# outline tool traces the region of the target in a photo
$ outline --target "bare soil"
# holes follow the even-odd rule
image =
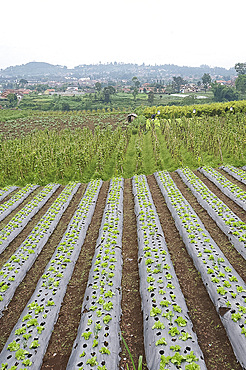
[[[237,362],[223,326],[203,284],[200,275],[195,268],[182,240],[177,230],[173,219],[153,175],[147,177],[153,199],[162,227],[175,270],[180,283],[199,343],[203,353],[208,370],[240,370],[241,366]],[[53,332],[43,362],[42,369],[65,370],[76,335],[81,315],[81,309],[89,273],[107,196],[109,182],[104,182],[97,201],[96,208],[70,282]],[[141,301],[139,293],[138,252],[137,232],[131,179],[126,179],[124,183],[124,216],[122,246],[123,263],[122,278],[122,305],[121,328],[122,334],[132,354],[136,367],[139,356],[143,354],[144,370],[146,370],[143,341],[143,321],[141,309]],[[20,314],[29,300],[46,265],[51,257],[80,201],[86,186],[82,185],[64,214],[55,231],[21,284],[0,321],[0,349],[1,351]],[[246,262],[238,253],[207,213],[198,203],[190,191],[184,184],[176,172],[171,174],[178,187],[200,217],[206,228],[234,267],[245,281],[246,278]],[[129,356],[122,342],[120,369],[127,370],[127,364],[131,370],[133,369]],[[245,221],[245,213],[225,196],[224,200]],[[214,185],[198,174],[201,179],[222,199],[222,194]],[[14,251],[24,234],[17,241],[13,241],[13,246],[10,245],[10,250]],[[36,223],[50,203],[48,203],[35,218]],[[3,264],[10,255],[10,251],[1,258]],[[58,191],[52,198],[53,199],[58,195]]]

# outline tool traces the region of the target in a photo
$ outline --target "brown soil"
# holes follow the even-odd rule
[[[36,285],[46,266],[53,254],[55,249],[62,237],[72,217],[83,194],[85,187],[83,184],[73,198],[63,215],[57,227],[47,242],[33,265],[22,282],[17,289],[13,298],[5,311],[3,311],[3,315],[0,319],[0,326],[1,330],[0,335],[0,351],[1,351],[17,320],[20,314],[23,310],[31,297],[36,287]]]
[[[121,329],[122,335],[128,346],[133,358],[136,368],[137,366],[139,356],[143,355],[143,363],[145,363],[143,340],[143,319],[141,309],[141,301],[139,291],[138,253],[137,229],[136,224],[136,219],[134,211],[134,198],[132,192],[132,184],[130,178],[124,181],[124,202],[123,206],[124,212],[124,218],[122,242],[123,268],[122,273],[122,312]],[[125,370],[127,369],[127,363],[130,369],[132,369],[130,358],[123,342],[121,346],[122,350],[120,366]],[[143,369],[147,369],[147,367],[143,365]]]
[[[91,266],[91,262],[94,255],[96,243],[107,196],[107,191],[109,186],[109,182],[104,182],[100,191],[95,210],[91,223],[88,229],[86,237],[69,283],[67,289],[59,315],[59,317],[53,331],[46,354],[44,358],[43,364],[41,369],[55,369],[53,370],[65,369],[72,349],[73,343],[77,334],[77,329],[79,325],[81,316],[81,308],[87,283],[89,273]]]
[[[240,370],[241,366],[237,362],[223,326],[202,282],[201,278],[185,248],[161,193],[156,183],[154,176],[151,175],[147,177],[154,203],[163,229],[167,244],[182,291],[184,295],[199,343],[203,353],[208,370]],[[43,361],[42,369],[65,370],[77,332],[81,314],[81,309],[98,233],[105,205],[109,183],[104,181],[97,203],[95,211],[71,279],[68,285],[66,294]],[[145,363],[143,340],[143,323],[139,290],[137,235],[136,220],[134,210],[134,202],[130,179],[126,179],[124,185],[124,217],[122,247],[123,262],[122,281],[122,306],[121,329],[124,338],[131,352],[136,367],[139,355],[143,355]],[[38,280],[61,238],[84,192],[85,185],[82,185],[64,214],[55,231],[21,284],[0,321],[0,349],[1,351],[21,312],[32,295]],[[173,179],[191,205],[198,214],[206,228],[234,267],[242,277],[246,278],[246,263],[233,247],[226,237],[199,204],[177,174],[172,172]],[[120,368],[124,370],[133,368],[127,352],[122,342]],[[214,187],[213,191],[219,196],[220,192]],[[236,205],[234,212],[242,212]],[[41,216],[41,212],[35,219]],[[143,369],[147,369],[146,364]]]
[[[153,200],[157,210],[163,230],[171,258],[184,295],[191,319],[193,323],[195,331],[197,335],[199,344],[203,353],[208,370],[233,370],[238,370],[242,368],[236,361],[233,351],[226,334],[225,330],[202,282],[200,275],[194,266],[191,258],[187,252],[184,244],[175,226],[174,220],[170,213],[153,175],[147,177]],[[197,213],[198,209],[190,192],[183,183],[177,174],[173,173],[172,176],[176,184],[189,202],[193,201],[192,207]],[[205,213],[202,221],[206,224],[206,228],[210,233],[211,229],[211,225],[205,222],[206,217]],[[205,211],[199,208],[199,217]]]

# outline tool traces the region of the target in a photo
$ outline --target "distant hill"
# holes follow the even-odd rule
[[[57,65],[41,62],[31,62],[26,64],[16,66],[12,66],[0,71],[0,77],[5,78],[27,78],[31,79],[64,78],[67,76],[80,78],[81,77],[89,77],[92,79],[100,79],[100,78],[120,80],[128,80],[135,76],[146,81],[153,79],[158,79],[165,80],[174,76],[181,76],[185,78],[193,78],[200,79],[204,73],[208,73],[214,77],[225,77],[229,78],[236,75],[235,67],[228,69],[221,67],[210,67],[207,65],[202,65],[198,67],[180,66],[172,64],[156,65],[141,65],[129,63],[116,63],[118,62],[103,64],[85,64],[77,66],[72,69],[69,69],[65,66]]]
[[[29,62],[29,63],[21,65],[7,67],[6,69],[0,71],[0,76],[7,77],[19,77],[23,78],[26,77],[47,76],[58,75],[62,76],[66,74],[67,72],[67,68],[66,66],[54,65],[48,63],[42,62]]]

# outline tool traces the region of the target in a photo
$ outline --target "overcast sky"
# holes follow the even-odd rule
[[[0,68],[36,61],[65,65],[71,68],[80,64],[91,64],[113,62],[129,62],[141,64],[173,64],[191,66],[198,66],[204,64],[229,68],[234,66],[236,62],[246,62],[246,54],[245,39],[246,31],[245,22],[246,0],[208,0],[204,1],[194,0],[68,0],[8,0],[1,1],[0,14]]]

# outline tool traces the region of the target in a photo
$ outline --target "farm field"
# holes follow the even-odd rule
[[[0,122],[1,138],[0,179],[0,364],[2,369],[95,369],[99,370],[134,369],[129,355],[120,337],[120,331],[137,365],[139,356],[143,356],[143,369],[155,370],[174,369],[214,369],[237,370],[246,368],[246,230],[246,172],[237,168],[246,165],[245,115],[239,113],[218,117],[157,119],[153,121],[142,116],[128,124],[125,114],[118,112],[94,114],[51,112],[23,114],[9,112]]]
[[[235,348],[235,343],[245,343],[244,323],[246,319],[245,304],[241,302],[237,311],[234,304],[245,300],[246,261],[231,243],[226,235],[198,202],[178,173],[161,172],[146,177],[139,175],[129,179],[116,178],[110,181],[93,180],[89,185],[69,185],[64,194],[64,186],[58,187],[23,229],[8,245],[0,255],[1,293],[1,304],[12,284],[15,284],[11,299],[7,300],[7,308],[1,307],[0,363],[3,369],[17,368],[66,369],[81,320],[85,329],[81,329],[85,339],[79,354],[86,353],[67,368],[102,369],[115,369],[118,365],[118,353],[121,346],[120,368],[127,369],[126,364],[131,368],[130,359],[118,335],[120,329],[130,349],[136,364],[138,356],[146,354],[143,368],[156,369],[156,365],[151,365],[151,356],[155,351],[161,369],[177,368],[190,369],[193,362],[198,363],[201,369],[245,369],[245,352],[241,358],[242,367],[237,361],[232,348],[240,355],[240,348]],[[195,252],[195,257],[187,252],[192,245],[185,236],[186,226],[180,236],[178,219],[168,200],[172,196],[164,194],[159,181],[163,176],[167,176],[164,183],[171,187],[173,181],[191,206],[189,215],[196,211],[205,228],[201,230],[210,249],[204,247],[204,257]],[[246,225],[245,211],[199,171],[192,172],[205,185],[241,220],[241,225]],[[37,188],[1,222],[1,234],[13,220],[41,189]],[[241,190],[240,199],[245,200],[246,185],[232,177],[233,173],[221,169],[215,173]],[[188,332],[193,339],[179,340],[180,334],[184,332],[186,324],[175,325],[175,317],[182,317],[191,322]],[[169,350],[176,345],[184,343],[181,354],[185,356],[194,350],[195,360],[180,360],[178,350]],[[205,277],[192,258],[199,258],[211,263]],[[224,285],[211,278],[222,275],[222,268],[232,273],[237,282],[223,278]],[[154,335],[151,353],[144,351],[144,337]],[[219,298],[209,298],[206,279],[214,286]],[[188,231],[194,235],[189,239],[195,241],[197,220],[193,226],[189,225]],[[222,256],[213,255],[211,247],[212,239],[217,246]],[[166,242],[160,247],[158,239],[163,231]],[[20,280],[18,276],[25,268],[30,257],[32,261]],[[158,290],[162,300],[160,304],[162,314],[157,310]],[[38,240],[40,234],[49,237],[41,248],[42,238]],[[0,203],[6,203],[13,196],[10,192]],[[51,225],[59,214],[60,219],[51,232]],[[162,323],[158,329],[152,329],[153,322]],[[147,292],[147,303],[144,303],[144,320],[141,310]],[[84,336],[87,331],[93,337],[90,341]],[[163,326],[170,330],[159,336]],[[230,334],[226,330],[232,331],[236,336],[236,342]],[[19,246],[25,246],[21,253],[17,255]],[[155,343],[163,337],[167,343]],[[229,319],[232,325],[228,328],[225,324]],[[150,307],[151,311],[147,315],[145,307]],[[113,342],[117,348],[110,351]],[[144,219],[146,206],[148,219]],[[87,296],[88,289],[92,289],[91,294]],[[41,224],[45,224],[45,228],[39,229]],[[113,324],[115,319],[119,320],[117,325]],[[120,316],[119,304],[123,312]],[[145,327],[149,321],[150,328]],[[166,298],[164,291],[170,296]],[[184,298],[180,297],[181,290]]]
[[[214,167],[225,164],[229,164],[239,167],[245,164],[246,149],[245,132],[245,114],[241,113],[210,117],[202,117],[161,119],[157,118],[153,121],[140,114],[132,123],[127,123],[127,115],[119,112],[103,113],[97,114],[77,112],[41,112],[37,113],[31,112],[29,116],[18,116],[24,112],[16,112],[17,117],[3,112],[0,118],[0,132],[1,136],[0,155],[0,187],[13,184],[22,186],[32,183],[44,185],[50,182],[56,182],[64,185],[71,181],[77,181],[87,183],[94,178],[100,178],[105,182],[116,176],[130,178],[135,174],[143,174],[148,175],[160,170],[174,171],[178,168],[187,167],[194,169],[206,165]]]

